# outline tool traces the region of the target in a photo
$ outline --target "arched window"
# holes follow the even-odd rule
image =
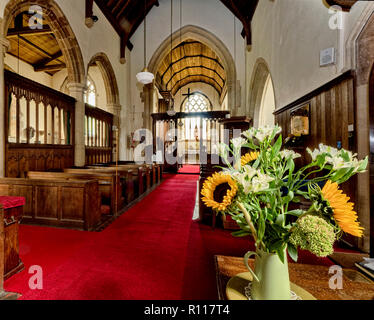
[[[204,95],[200,93],[196,92],[191,95],[192,96],[187,97],[184,103],[184,108],[185,112],[202,112],[209,111],[211,104],[211,103],[208,98]]]
[[[97,95],[96,91],[96,87],[92,79],[88,75],[86,86],[87,84],[87,89],[84,96],[84,102],[92,106],[95,106],[96,108]]]

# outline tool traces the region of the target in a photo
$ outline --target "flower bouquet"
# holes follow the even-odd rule
[[[358,221],[358,217],[348,197],[339,189],[339,185],[348,180],[354,175],[365,171],[368,163],[368,158],[359,161],[357,155],[343,149],[338,149],[320,144],[317,150],[306,149],[313,159],[308,165],[296,170],[294,160],[301,156],[293,151],[282,148],[281,128],[267,126],[259,129],[251,128],[240,137],[231,140],[230,146],[223,144],[218,145],[219,154],[227,167],[207,179],[202,188],[202,199],[206,206],[213,208],[217,214],[230,215],[240,227],[239,231],[233,233],[234,237],[252,236],[255,242],[256,252],[248,252],[245,257],[245,262],[253,278],[251,293],[253,299],[290,299],[290,289],[287,260],[287,253],[296,262],[298,258],[298,248],[308,250],[319,257],[325,257],[333,253],[333,244],[345,232],[358,237],[363,236],[363,230]],[[304,198],[311,203],[309,210],[291,209],[291,203],[300,203]],[[217,199],[215,191],[224,184],[227,191],[221,199]],[[255,271],[248,267],[248,258],[255,255]],[[241,148],[247,148],[251,151],[242,157]],[[233,161],[228,160],[230,152]]]

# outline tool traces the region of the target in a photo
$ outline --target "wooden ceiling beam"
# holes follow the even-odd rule
[[[112,14],[116,14],[116,12],[121,6],[122,5],[123,5],[125,0],[117,0],[117,2],[113,8],[111,8],[111,10]],[[126,6],[128,5],[126,2]],[[126,1],[129,2],[129,0]]]
[[[254,14],[258,5],[259,0],[244,1],[232,0],[221,0],[222,3],[240,20],[243,26],[242,35],[244,32],[248,48],[252,44],[251,23]]]
[[[50,58],[44,59],[38,62],[33,65],[35,71],[36,71],[41,68],[45,67],[48,63],[50,63],[55,60],[59,58],[64,55],[63,54],[61,50],[55,54],[53,54]]]
[[[196,77],[200,77],[208,79],[214,82],[220,89],[219,91],[221,92],[223,87],[213,78],[203,74],[197,74],[193,75],[189,75],[180,80],[175,83],[171,90],[173,92],[175,88],[176,87],[183,81],[189,78]],[[200,82],[200,80],[198,81],[194,80],[190,82]],[[215,87],[212,83],[209,84],[213,85]]]
[[[194,58],[201,58],[208,59],[215,62],[224,70],[225,70],[221,63],[220,63],[218,59],[206,56],[202,54],[198,54],[200,55],[186,55],[179,59],[172,62],[161,76],[161,80],[163,81],[163,79],[171,67],[171,66],[175,65],[175,64],[180,62],[185,59]]]
[[[219,73],[215,70],[211,68],[207,67],[203,65],[199,65],[201,66],[188,66],[178,71],[173,73],[172,77],[170,78],[166,84],[166,88],[169,84],[174,78],[176,76],[180,73],[186,70],[192,69],[199,68],[214,72],[221,80],[223,83],[224,85],[225,81]],[[193,76],[192,74],[191,76]]]
[[[46,51],[36,45],[27,39],[21,36],[19,36],[19,39],[26,43],[30,46],[32,47],[41,53],[49,58],[52,58],[52,55]]]
[[[116,15],[116,18],[119,19],[123,13],[127,8],[130,2],[130,0],[127,0],[126,2]]]
[[[59,71],[65,68],[66,68],[66,64],[62,63],[63,64],[58,64],[46,66],[44,66],[37,68],[34,69],[35,72],[44,72]]]
[[[48,34],[52,34],[53,32],[49,26],[44,24],[43,29],[32,29],[28,27],[16,28],[12,28],[8,29],[8,33],[7,35],[8,37],[12,37],[20,35],[37,35]]]

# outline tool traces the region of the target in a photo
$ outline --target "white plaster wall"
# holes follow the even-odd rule
[[[44,72],[35,72],[33,67],[27,63],[24,62],[15,57],[8,54],[5,55],[4,63],[10,67],[15,73],[17,73],[22,76],[34,81],[42,84],[49,87],[53,88],[53,77],[50,75]]]
[[[345,48],[347,39],[351,33],[358,18],[369,2],[364,1],[356,3],[350,13],[343,13],[343,30],[330,29],[329,24],[332,15],[324,4],[322,0],[283,0],[279,1],[267,0],[260,0],[252,22],[252,50],[246,54],[246,65],[247,101],[249,101],[251,81],[257,59],[261,57],[268,63],[271,75],[273,79],[275,94],[276,108],[281,108],[336,77],[346,69],[348,63],[345,58]],[[337,64],[325,67],[319,67],[320,50],[333,47],[337,50]],[[249,108],[246,113],[249,114]]]
[[[188,25],[193,25],[201,27],[215,34],[227,47],[234,59],[235,54],[234,45],[234,16],[220,1],[214,0],[184,0],[182,3],[182,27]],[[153,54],[163,41],[170,36],[170,0],[159,0],[160,6],[153,8],[147,18],[147,65]],[[144,105],[140,98],[141,88],[136,83],[136,74],[143,69],[144,35],[144,25],[142,23],[131,39],[134,47],[131,53],[131,77],[130,77],[132,102],[139,113],[144,112]],[[244,40],[241,36],[242,26],[236,18],[236,65],[239,82],[238,88],[242,86],[241,108],[239,112],[244,114],[245,110],[245,55]],[[179,1],[173,1],[173,32],[180,30],[180,14]],[[137,118],[135,125],[139,129],[143,124],[141,118]]]

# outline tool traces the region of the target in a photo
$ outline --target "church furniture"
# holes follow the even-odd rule
[[[113,134],[112,130],[113,124],[113,114],[107,112],[99,108],[93,107],[87,104],[85,106],[85,149],[86,159],[85,161],[86,165],[93,165],[99,163],[108,163],[112,161],[113,155]]]
[[[120,179],[116,180],[115,175],[110,173],[104,173],[96,172],[98,173],[86,172],[82,173],[78,172],[27,172],[27,178],[32,179],[52,180],[52,181],[56,179],[61,180],[97,180],[99,187],[99,191],[101,202],[101,212],[104,214],[108,214],[115,215],[123,206],[123,201],[121,200],[122,188],[120,183]],[[116,194],[118,199],[116,204]]]
[[[100,166],[88,166],[84,169],[81,170],[90,169],[91,169],[95,172],[107,173],[112,174],[119,174],[121,180],[122,192],[122,196],[127,205],[135,199],[135,183],[133,177],[133,169],[123,168],[117,167],[119,168]]]
[[[226,130],[227,136],[221,137],[221,142],[225,142],[227,145],[231,139],[241,136],[241,132],[248,130],[252,125],[252,119],[251,119],[247,117],[230,117],[232,118],[228,118],[220,120],[219,122],[223,127],[224,130]]]
[[[136,179],[136,185],[137,195],[138,197],[148,190],[150,187],[150,171],[145,165],[127,164],[121,164],[117,166],[120,168],[132,169],[133,171],[134,169],[133,174]],[[117,167],[114,165],[110,165],[110,167]]]
[[[25,199],[21,197],[0,196],[0,204],[3,208],[4,214],[3,220],[0,221],[4,226],[4,262],[5,260],[4,269],[4,280],[8,279],[13,275],[23,270],[24,266],[19,256],[19,224],[22,218],[23,214],[23,207],[25,203]]]
[[[74,165],[75,99],[69,96],[9,71],[5,69],[4,73],[5,87],[5,109],[5,135],[6,139],[5,156],[5,176],[10,177],[24,177],[26,172],[33,170],[43,171],[61,169]]]
[[[26,201],[24,208],[22,220],[22,224],[28,224],[75,229],[89,231],[94,231],[101,221],[100,202],[100,196],[98,182],[94,180],[59,180],[55,178],[54,180],[11,178],[2,178],[0,181],[0,195],[7,196],[17,196],[24,197]]]
[[[95,169],[82,169],[68,168],[63,170],[65,174],[71,174],[75,175],[81,179],[93,179],[98,180],[99,185],[99,189],[102,205],[110,205],[110,214],[115,215],[124,207],[124,200],[122,197],[122,185],[120,175],[115,173],[106,173],[95,171]]]
[[[289,263],[289,269],[290,281],[302,288],[314,296],[318,300],[374,300],[374,283],[357,271],[350,269],[343,269],[343,289],[333,290],[329,288],[329,281],[333,274],[329,274],[329,267],[320,265],[312,265],[297,263]],[[220,300],[226,300],[226,286],[229,280],[236,275],[248,271],[244,264],[243,257],[214,256],[218,295]],[[254,260],[250,258],[249,265],[254,268]]]

